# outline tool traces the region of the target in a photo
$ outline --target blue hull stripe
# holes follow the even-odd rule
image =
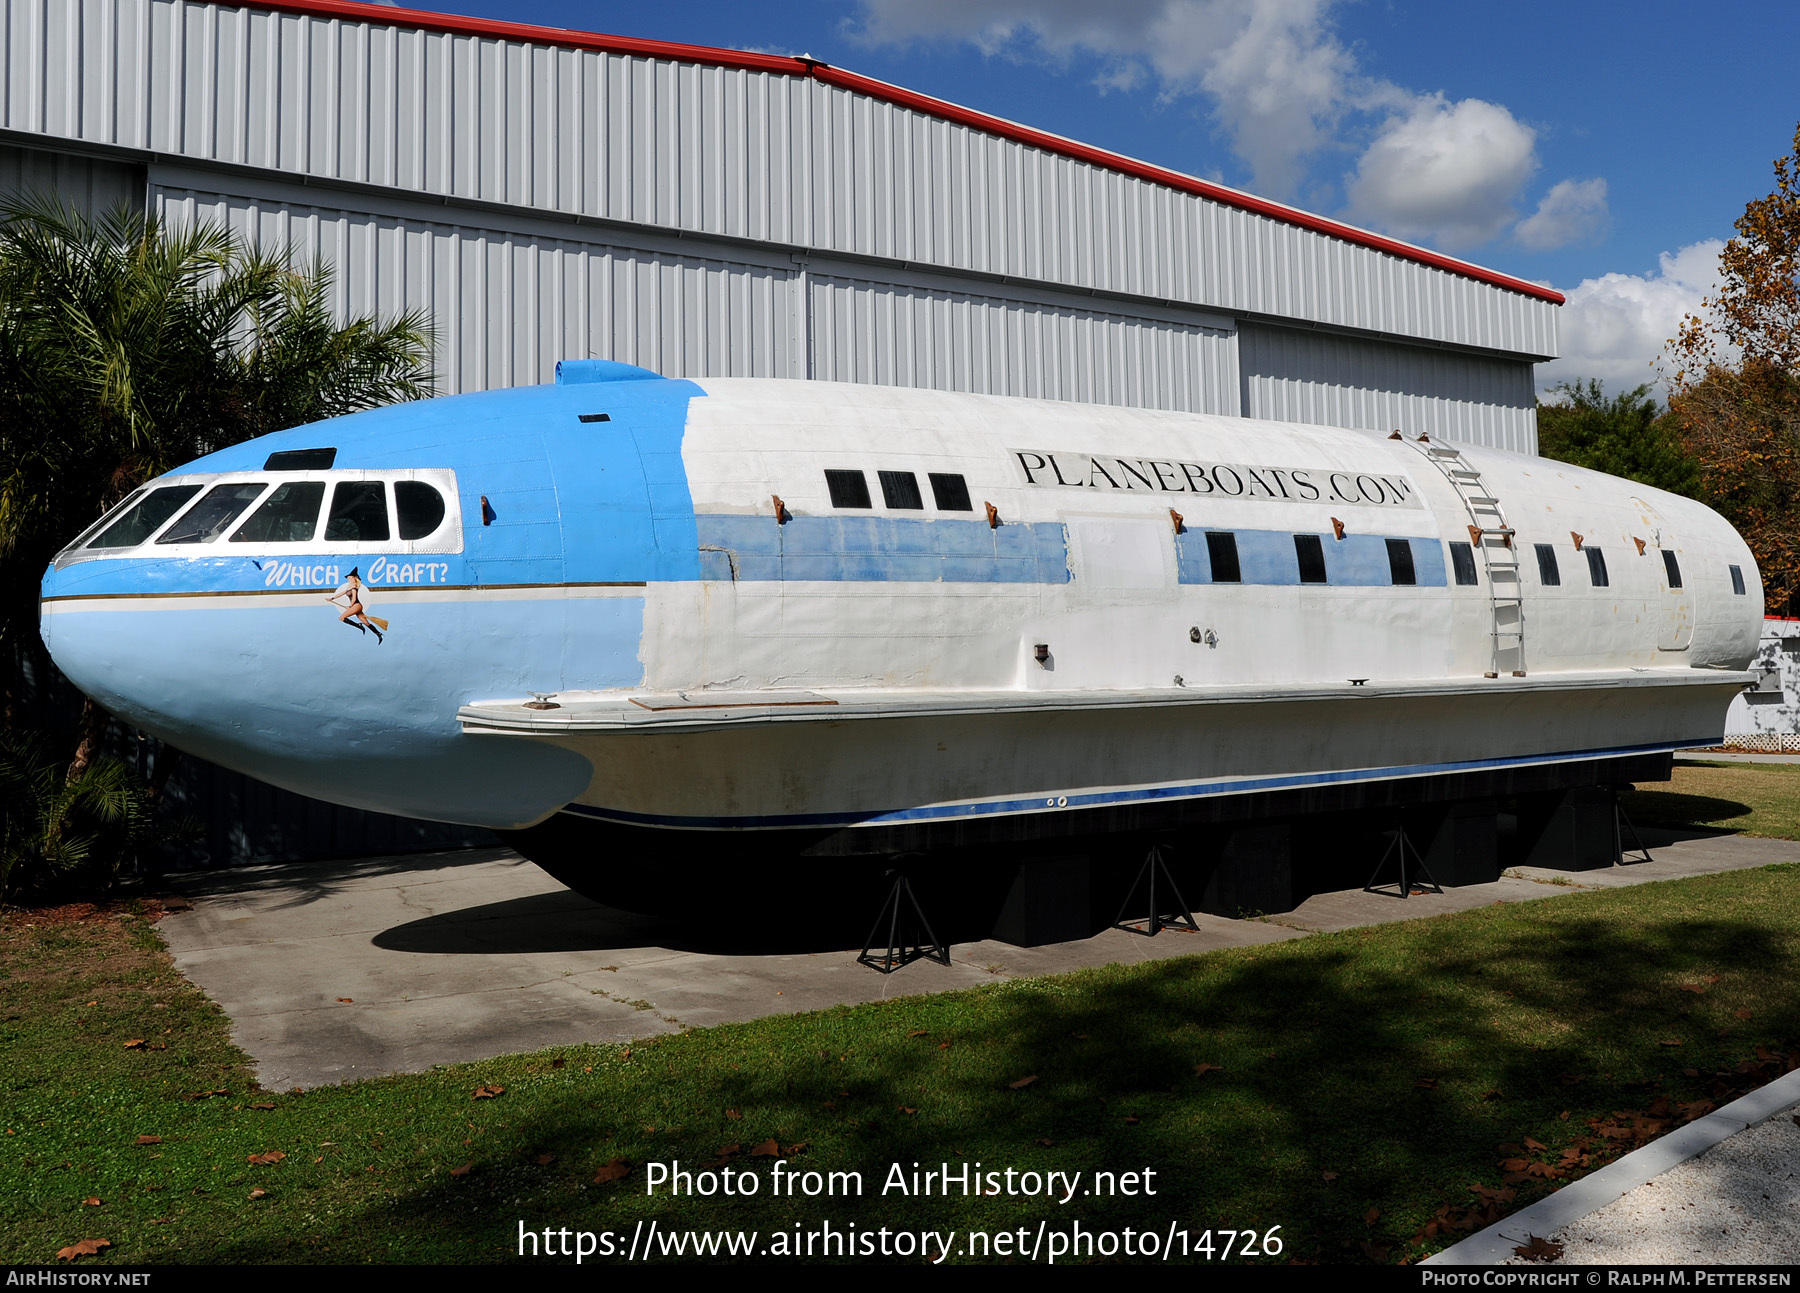
[[[1019,814],[1042,813],[1160,801],[1210,797],[1322,785],[1380,781],[1651,753],[1661,753],[1717,742],[1718,735],[1669,742],[1482,760],[1247,778],[1128,790],[1104,791],[1066,796],[1066,802],[1040,797],[912,808],[858,814],[830,813],[732,817],[676,817],[570,804],[562,810],[570,814],[630,825],[716,830],[877,826]]]

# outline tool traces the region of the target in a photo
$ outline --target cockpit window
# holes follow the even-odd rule
[[[399,536],[401,540],[408,541],[425,538],[437,530],[445,515],[445,504],[441,494],[429,484],[418,481],[397,481],[394,486]]]
[[[146,490],[140,488],[110,507],[69,546],[73,548],[79,548],[87,545],[88,541],[122,515],[144,497]]]
[[[200,485],[182,485],[156,489],[141,499],[87,546],[98,549],[134,547],[143,542],[177,511],[200,491]]]
[[[390,533],[383,482],[379,480],[341,482],[335,488],[324,538],[331,542],[365,542],[389,540]]]
[[[230,538],[231,543],[294,543],[311,541],[316,531],[326,484],[321,481],[286,482],[277,487],[268,498]]]
[[[159,545],[211,542],[220,536],[268,487],[263,482],[240,482],[218,485],[210,490],[156,541]]]

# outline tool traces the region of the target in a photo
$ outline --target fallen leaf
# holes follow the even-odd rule
[[[458,1167],[451,1169],[449,1175],[454,1178],[459,1178],[468,1175],[472,1170],[473,1164],[470,1162]]]
[[[102,1206],[102,1201],[96,1197],[90,1197],[83,1200],[83,1206]]]
[[[1378,1220],[1381,1214],[1379,1208],[1372,1207],[1364,1214],[1363,1219],[1366,1226],[1372,1226],[1376,1220]]]
[[[1009,1083],[1009,1089],[1018,1090],[1028,1086],[1034,1083],[1038,1080],[1036,1075],[1030,1075]]]
[[[903,1106],[896,1106],[901,1113],[908,1115],[912,1115],[917,1113],[917,1107]]]
[[[1560,1120],[1564,1121],[1568,1121],[1571,1116],[1571,1112],[1566,1110],[1558,1115]]]
[[[1658,1045],[1665,1047],[1678,1047],[1683,1044],[1682,1040],[1678,1038],[1671,1038],[1658,1041]]]
[[[59,1259],[72,1261],[82,1256],[97,1255],[101,1249],[112,1246],[110,1241],[103,1238],[82,1240],[73,1245],[60,1249],[57,1254]]]
[[[946,1050],[950,1048],[951,1044],[949,1041],[943,1041],[938,1048],[940,1050]]]
[[[353,1003],[353,999],[346,997],[340,997],[336,999],[339,1003],[347,1003],[345,1004]]]
[[[1322,1173],[1322,1178],[1325,1182],[1329,1183],[1339,1179],[1339,1173],[1331,1171],[1326,1171]]]
[[[143,1145],[159,1144],[164,1142],[160,1136],[152,1135],[139,1135],[136,1140],[136,1144]]]
[[[1222,1071],[1221,1065],[1204,1062],[1194,1065],[1193,1069],[1195,1076],[1203,1076],[1212,1072]]]
[[[1423,1089],[1428,1090],[1437,1088],[1438,1083],[1437,1079],[1428,1077],[1419,1077],[1414,1082],[1415,1089]]]
[[[908,1032],[907,1036],[910,1038],[915,1037],[928,1036],[928,1030],[916,1029]]]
[[[555,1161],[556,1155],[552,1152],[548,1152],[538,1156],[537,1161],[538,1166],[546,1166]]]
[[[323,1159],[323,1155],[319,1155],[313,1160],[314,1166],[322,1163]]]
[[[248,1195],[249,1199],[254,1200],[260,1199],[266,1197],[268,1193],[266,1189],[259,1187],[252,1189]]]
[[[146,1043],[145,1039],[139,1038],[128,1040],[123,1043],[123,1048],[128,1049],[139,1048],[144,1047]]]
[[[1089,1035],[1085,1033],[1072,1033],[1071,1036],[1075,1039],[1084,1041],[1089,1039]]]
[[[247,1161],[253,1165],[273,1165],[283,1160],[286,1156],[284,1151],[275,1150],[260,1154],[252,1154],[247,1157]]]
[[[728,1108],[725,1112],[725,1116],[731,1120],[741,1120],[742,1115],[736,1108]]]
[[[1044,1147],[1054,1147],[1056,1142],[1052,1139],[1048,1138],[1039,1138],[1038,1143]]]
[[[1547,1148],[1544,1144],[1529,1137],[1525,1137],[1523,1143],[1525,1148],[1533,1152],[1542,1152]]]
[[[277,1106],[272,1102],[261,1102],[251,1104],[247,1107],[254,1110],[273,1110]]]
[[[1733,1012],[1735,1018],[1748,1021],[1752,1016],[1752,1012],[1747,1009],[1740,1009]]]
[[[1529,1236],[1527,1244],[1517,1246],[1512,1250],[1516,1255],[1531,1260],[1554,1260],[1562,1255],[1564,1248],[1562,1244],[1553,1242],[1539,1236]]]
[[[770,1157],[779,1158],[781,1154],[780,1147],[773,1137],[751,1148],[749,1152],[751,1157]]]
[[[495,1098],[503,1094],[506,1088],[498,1085],[490,1086],[484,1085],[478,1087],[473,1093],[471,1098],[475,1100]]]
[[[1699,995],[1703,995],[1707,990],[1706,985],[1702,984],[1697,985],[1692,984],[1679,985],[1681,990],[1690,992]]]
[[[1141,1121],[1136,1115],[1126,1115],[1123,1120],[1128,1125],[1136,1125]]]
[[[93,1000],[86,1003],[85,1004],[86,1007],[92,1007],[98,1004],[97,1000]]]
[[[190,1100],[200,1100],[222,1096],[229,1096],[229,1090],[220,1088],[188,1093],[186,1098]]]

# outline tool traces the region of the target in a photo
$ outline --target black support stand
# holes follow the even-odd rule
[[[1180,928],[1190,932],[1199,932],[1188,907],[1167,867],[1164,857],[1165,845],[1157,844],[1151,847],[1112,927],[1129,932],[1153,937],[1164,928]],[[1147,917],[1128,919],[1127,914],[1133,907],[1133,901],[1147,884]],[[1158,881],[1159,875],[1173,901],[1172,909],[1164,911],[1171,904],[1158,900]]]
[[[1397,855],[1398,863],[1398,897],[1403,900],[1409,897],[1415,887],[1421,891],[1442,894],[1442,888],[1438,885],[1415,846],[1411,844],[1403,825],[1392,830],[1393,839],[1364,888],[1364,892],[1392,896],[1385,884],[1378,886],[1377,879],[1386,868],[1389,860]],[[1417,874],[1417,878],[1409,876],[1408,857],[1409,851]]]
[[[939,944],[914,894],[904,871],[897,869],[887,873],[894,877],[893,884],[865,942],[865,946],[857,962],[884,974],[889,974],[917,960],[927,959],[946,966],[951,963],[948,948]],[[876,941],[885,925],[886,932],[885,951],[875,951]]]
[[[1645,863],[1653,860],[1615,792],[1615,821],[1614,830],[1616,863],[1620,865]],[[1632,841],[1634,857],[1630,855],[1623,844],[1627,831]]]

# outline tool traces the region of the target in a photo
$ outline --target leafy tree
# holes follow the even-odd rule
[[[1769,610],[1777,613],[1800,597],[1800,131],[1797,127],[1791,154],[1775,161],[1775,191],[1748,204],[1721,256],[1721,288],[1703,302],[1702,313],[1687,317],[1668,350],[1674,369],[1670,407],[1687,445],[1700,464],[1701,497],[1734,524],[1752,549],[1761,571]]]
[[[1538,406],[1539,449],[1543,456],[1694,497],[1698,484],[1698,465],[1686,448],[1674,423],[1662,416],[1647,384],[1608,399],[1601,382],[1591,379],[1584,384],[1563,382],[1553,389],[1562,399]]]
[[[331,277],[321,265],[302,271],[211,223],[176,229],[126,206],[94,220],[42,198],[0,207],[0,670],[5,689],[4,727],[19,726],[18,697],[54,675],[36,634],[36,599],[41,572],[56,550],[142,482],[222,446],[301,423],[431,393],[433,338],[423,313],[337,323],[329,308]],[[88,701],[66,780],[72,794],[94,774],[115,799],[117,774],[94,762],[106,717]],[[8,855],[55,867],[59,853],[36,845],[19,854],[8,844]],[[40,785],[37,773],[15,776],[0,767],[9,794]],[[0,756],[24,768],[18,750]],[[98,809],[83,799],[77,806],[91,817]],[[48,800],[33,812],[55,813]]]

